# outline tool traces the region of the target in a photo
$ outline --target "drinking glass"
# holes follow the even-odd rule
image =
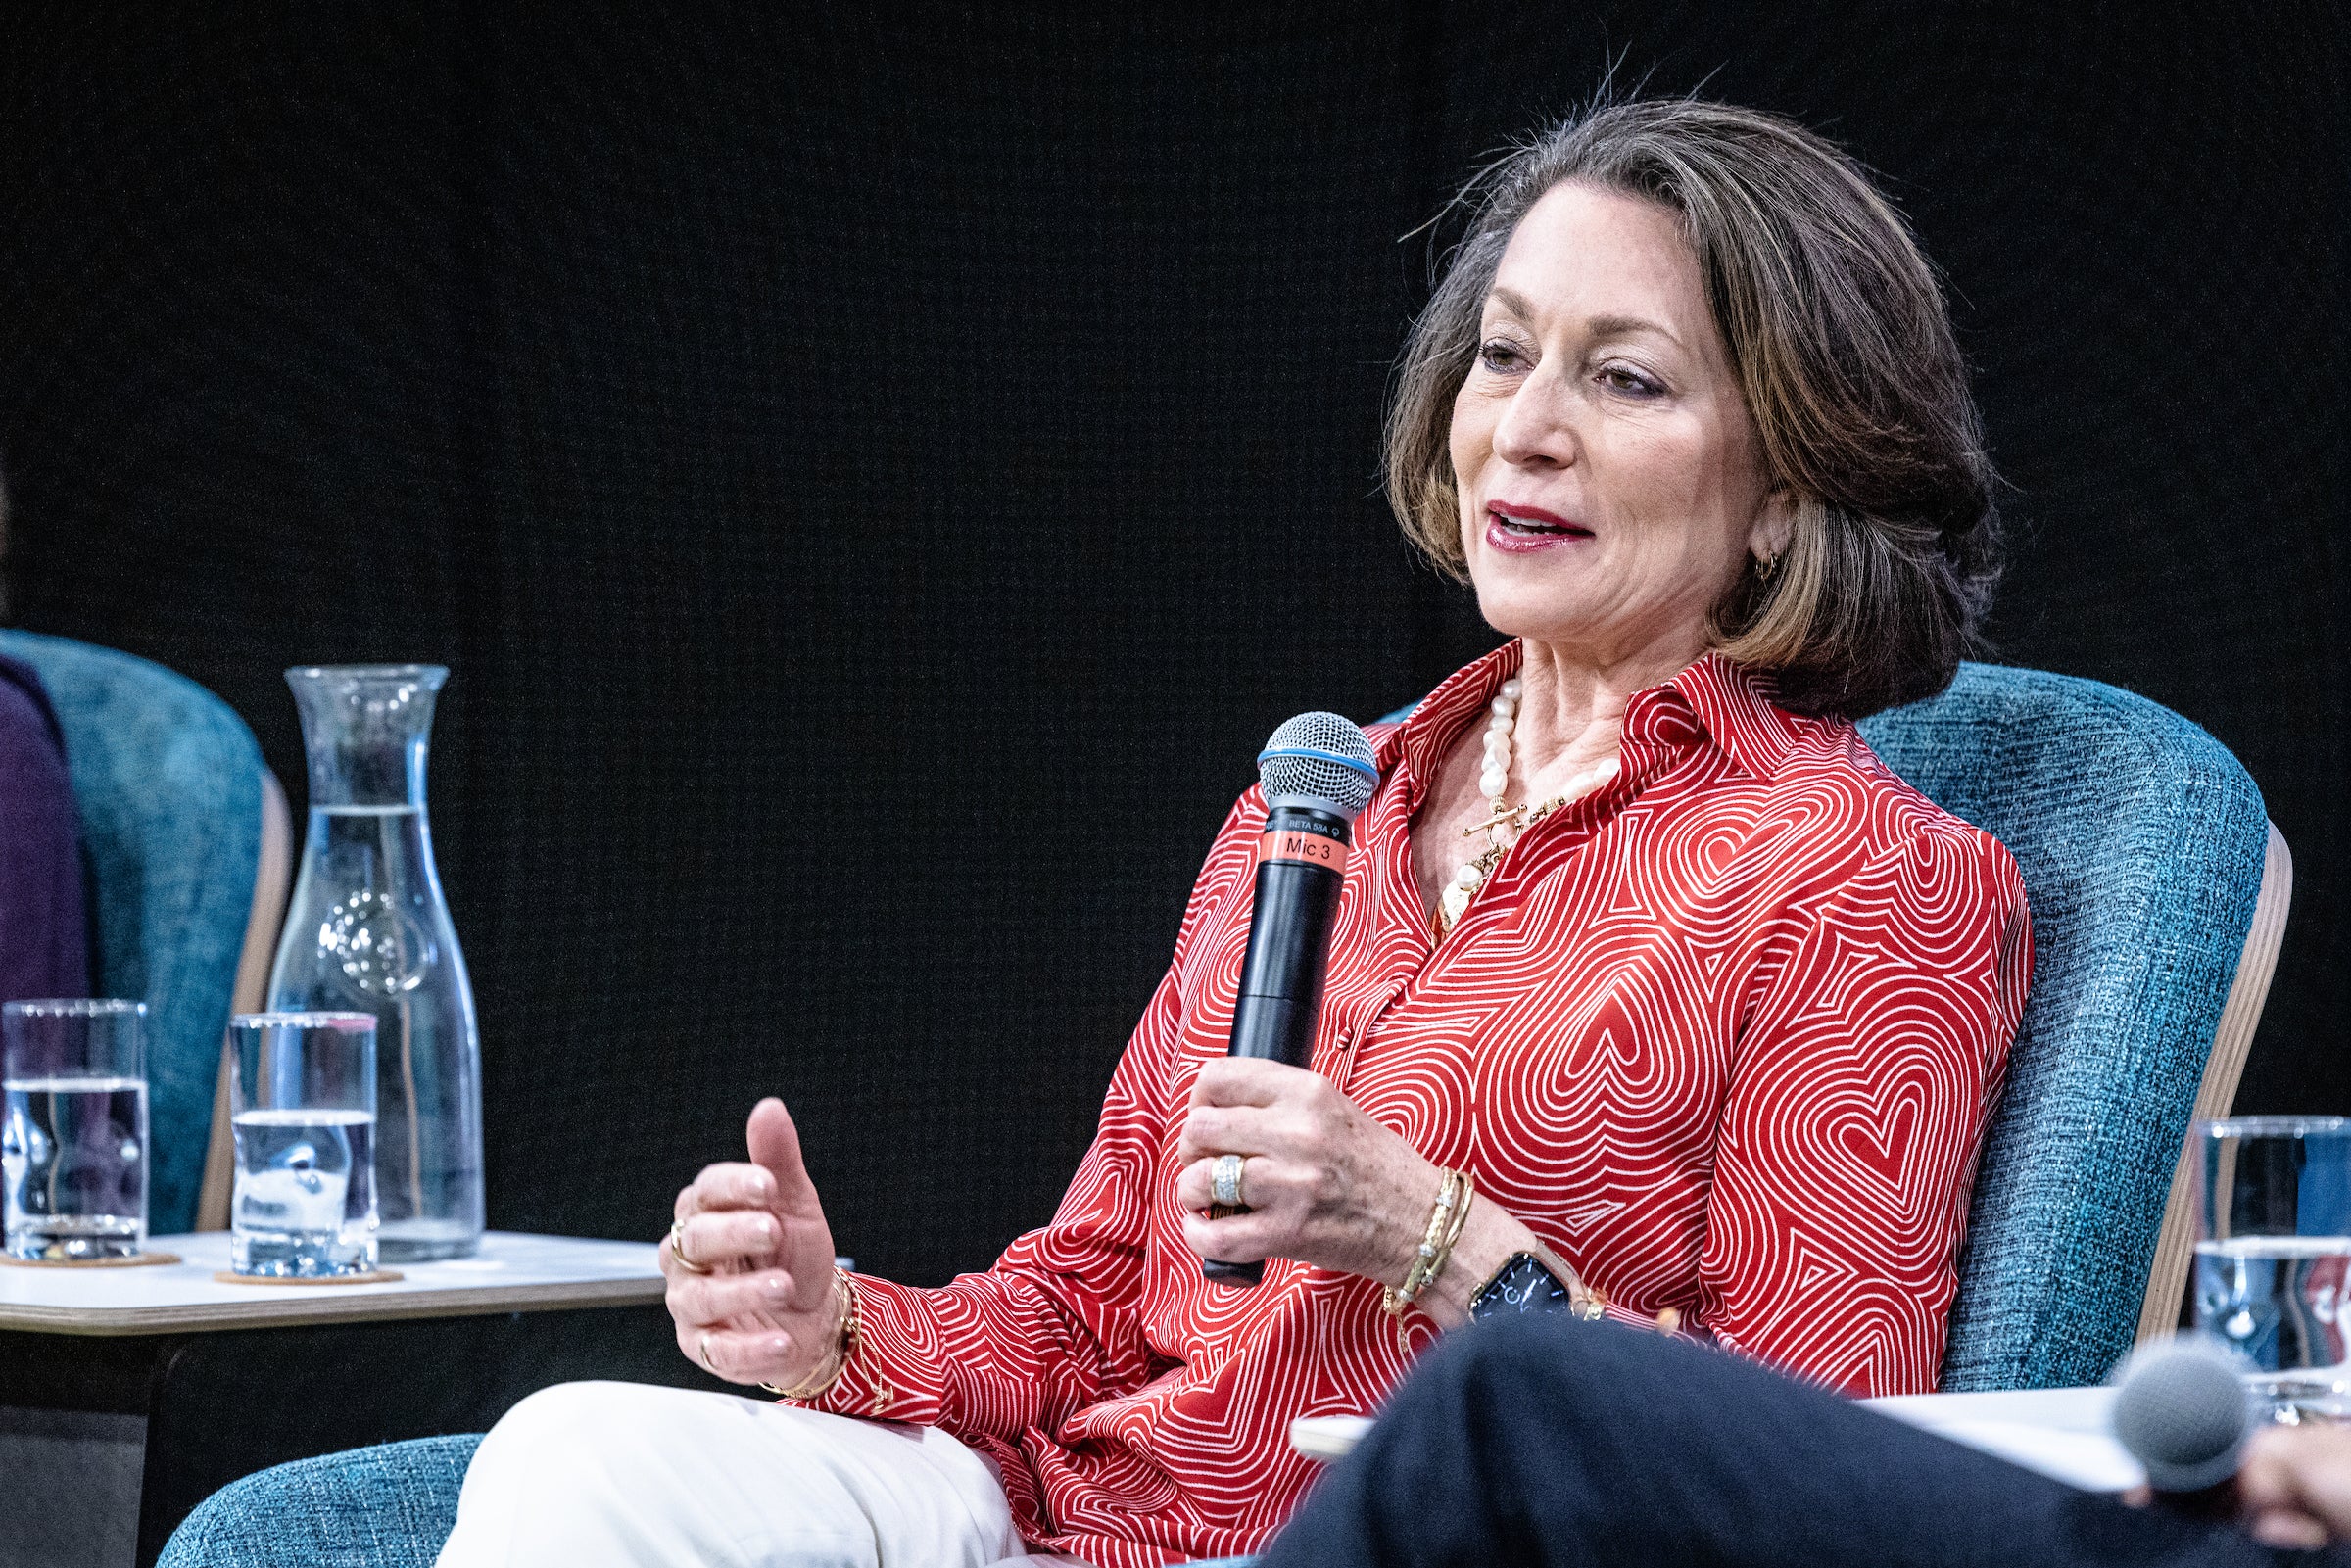
[[[2196,1122],[2189,1133],[2196,1159],[2198,1206],[2194,1323],[2243,1354],[2251,1364],[2248,1387],[2278,1420],[2351,1416],[2351,1117],[2251,1117]]]
[[[116,1000],[13,1001],[0,1010],[0,1085],[4,1085],[5,1124],[0,1130],[0,1170],[5,1172],[5,1250],[12,1259],[42,1263],[135,1259],[146,1241],[149,1183],[147,1082],[144,1073],[144,1003]]]
[[[237,1016],[230,1021],[232,1130],[235,1152],[230,1253],[233,1273],[264,1278],[326,1278],[373,1273],[378,1266],[378,1213],[375,1190],[376,1022],[372,1015],[349,1013],[271,1013]]]

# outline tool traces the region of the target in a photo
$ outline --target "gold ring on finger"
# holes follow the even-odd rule
[[[705,1369],[714,1376],[718,1376],[711,1362],[708,1351],[711,1336],[706,1330],[699,1334],[697,1345],[697,1357]]]
[[[677,1263],[688,1272],[698,1275],[707,1275],[713,1271],[709,1266],[698,1263],[688,1258],[683,1249],[683,1243],[685,1220],[674,1220],[668,1243],[669,1248]]]

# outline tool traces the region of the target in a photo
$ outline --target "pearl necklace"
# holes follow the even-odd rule
[[[1488,820],[1461,830],[1465,838],[1484,832],[1487,847],[1462,864],[1439,897],[1435,926],[1439,941],[1460,919],[1474,896],[1517,837],[1547,816],[1594,792],[1619,773],[1619,761],[1611,756],[1569,778],[1559,794],[1536,807],[1504,805],[1512,756],[1512,734],[1522,683],[1515,677],[1505,682],[1491,704],[1491,718],[1485,736],[1479,791],[1492,809]]]

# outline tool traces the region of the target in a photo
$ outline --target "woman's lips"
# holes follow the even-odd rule
[[[1541,508],[1497,501],[1488,503],[1485,541],[1491,547],[1508,552],[1528,552],[1594,538],[1590,530]]]

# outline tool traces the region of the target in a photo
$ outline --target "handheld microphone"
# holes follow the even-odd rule
[[[2238,1513],[2236,1479],[2242,1452],[2252,1425],[2250,1399],[2242,1379],[2242,1362],[2226,1348],[2205,1338],[2182,1336],[2142,1348],[2124,1362],[2111,1417],[2116,1440],[2144,1467],[2155,1501],[2173,1512],[2199,1519],[2227,1519]]]
[[[1311,1066],[1331,927],[1352,843],[1351,825],[1373,795],[1379,778],[1368,739],[1353,721],[1318,710],[1298,715],[1276,729],[1258,760],[1269,813],[1260,842],[1250,931],[1229,1036],[1228,1055]],[[1230,1263],[1212,1259],[1202,1262],[1206,1279],[1249,1288],[1262,1282],[1264,1262]],[[1209,1211],[1214,1218],[1247,1212],[1219,1206]]]

